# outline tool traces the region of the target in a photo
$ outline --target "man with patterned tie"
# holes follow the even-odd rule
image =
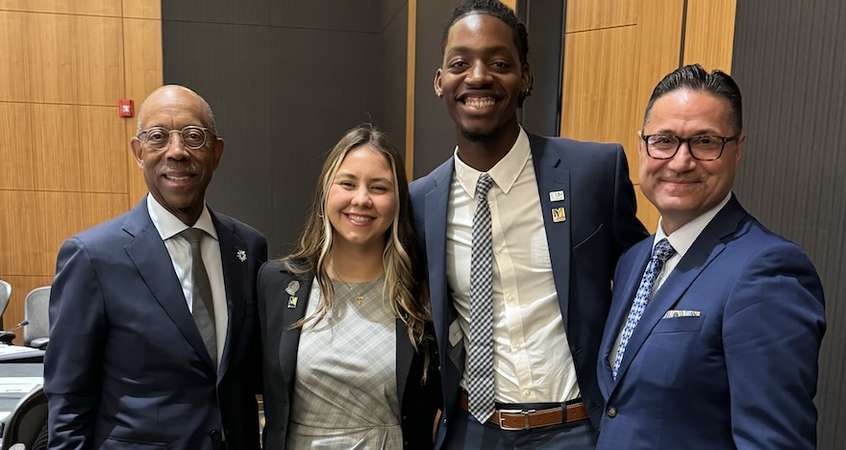
[[[597,448],[605,450],[630,449],[814,449],[816,445],[816,411],[813,400],[816,389],[818,352],[825,327],[823,290],[813,265],[798,246],[769,231],[744,210],[731,190],[744,145],[741,94],[732,77],[720,71],[707,72],[697,65],[679,67],[659,82],[649,99],[640,136],[640,180],[643,193],[661,214],[656,234],[633,247],[621,257],[615,273],[613,299],[600,350],[597,373],[601,392],[607,402]]]
[[[131,142],[132,151],[144,174],[149,194],[129,213],[83,232],[66,241],[60,251],[50,299],[50,340],[45,363],[45,390],[49,403],[49,449],[173,448],[178,449],[258,449],[257,391],[259,370],[255,284],[257,270],[267,257],[266,238],[249,226],[206,207],[205,192],[222,155],[224,141],[218,136],[212,112],[205,100],[187,88],[171,85],[157,89],[145,100],[138,114],[138,132]]]
[[[433,320],[439,349],[444,411],[437,439],[437,448],[499,449],[520,448],[592,449],[602,405],[595,377],[596,357],[611,295],[610,282],[617,257],[647,234],[635,216],[635,200],[624,153],[619,145],[585,143],[526,134],[518,122],[517,111],[531,91],[526,30],[509,8],[494,0],[466,1],[456,9],[445,34],[442,65],[436,72],[434,87],[455,124],[457,145],[453,157],[411,186],[415,225],[427,262]]]

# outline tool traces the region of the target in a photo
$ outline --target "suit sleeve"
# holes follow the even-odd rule
[[[617,146],[614,180],[613,220],[613,226],[615,245],[615,259],[619,257],[622,253],[636,243],[650,235],[636,216],[637,204],[633,186],[630,179],[626,156],[622,147]]]
[[[100,399],[100,374],[102,367],[102,354],[106,331],[103,294],[93,262],[83,243],[76,238],[64,242],[59,254],[57,264],[57,274],[52,285],[49,304],[50,340],[45,358],[44,387],[49,403],[49,449],[81,449],[93,447],[93,428]]]
[[[731,402],[731,417],[733,437],[738,449],[773,449],[810,450],[816,448],[816,428],[817,414],[813,401],[816,390],[819,348],[825,328],[824,301],[821,283],[811,262],[797,246],[785,243],[756,257],[740,279],[727,303],[724,317],[723,338]]]

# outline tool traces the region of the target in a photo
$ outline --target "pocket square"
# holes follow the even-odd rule
[[[669,310],[664,314],[663,319],[668,319],[684,317],[700,317],[702,312],[695,310]]]

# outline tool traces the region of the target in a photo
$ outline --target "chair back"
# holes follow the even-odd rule
[[[0,319],[1,319],[8,305],[10,297],[11,297],[12,289],[11,285],[7,282],[3,280],[0,280]]]
[[[29,346],[37,339],[45,339],[49,337],[49,306],[50,286],[46,286],[33,289],[27,294],[24,307],[24,318],[27,323],[23,326],[24,344]]]

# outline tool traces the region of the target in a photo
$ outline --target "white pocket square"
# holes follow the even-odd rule
[[[664,314],[663,319],[668,319],[684,317],[700,317],[702,312],[695,310],[669,310]]]

